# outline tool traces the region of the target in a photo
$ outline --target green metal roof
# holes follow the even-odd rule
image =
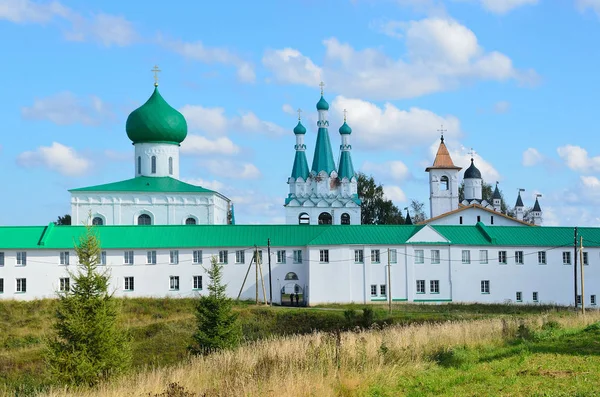
[[[131,179],[101,185],[72,189],[68,191],[72,192],[105,192],[109,191],[114,192],[160,192],[183,193],[195,193],[210,192],[214,193],[214,191],[198,186],[186,183],[170,177],[149,177],[142,176]]]
[[[299,119],[297,126],[293,129],[294,134],[298,135],[302,135],[306,134],[306,129],[302,124],[300,120]]]
[[[312,167],[312,171],[317,174],[322,171],[325,171],[328,175],[336,169],[329,135],[327,128],[319,128],[317,138],[313,160]]]
[[[355,174],[352,160],[350,151],[341,151],[338,172],[338,177],[341,179],[346,178],[350,181]]]
[[[327,110],[329,109],[329,105],[322,95],[321,95],[320,99],[317,104],[316,106],[317,110]]]
[[[305,151],[296,150],[295,157],[292,170],[291,177],[296,179],[301,178],[306,181],[309,175],[309,170],[307,161]]]

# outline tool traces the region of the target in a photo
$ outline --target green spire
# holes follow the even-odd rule
[[[340,153],[339,169],[338,174],[339,179],[347,178],[350,181],[355,174],[351,157],[351,153],[345,150]]]
[[[327,127],[326,128],[319,128],[312,166],[312,171],[317,174],[322,171],[325,171],[328,175],[336,169]]]
[[[297,150],[295,156],[291,177],[295,179],[301,178],[306,181],[309,175],[309,170],[305,152]]]

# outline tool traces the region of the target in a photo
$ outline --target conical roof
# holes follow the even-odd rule
[[[183,115],[167,103],[160,94],[156,85],[154,91],[148,100],[142,106],[135,110],[128,116],[126,124],[126,131],[129,138],[134,143],[146,143],[150,142],[159,143],[168,143],[179,144],[187,137],[187,124]]]
[[[405,220],[405,225],[413,225],[413,223],[409,213],[407,209],[406,219]]]
[[[471,158],[471,164],[467,169],[464,174],[464,179],[481,179],[481,173],[479,170],[474,164],[473,158]]]
[[[515,207],[524,207],[524,205],[522,199],[520,195],[520,191],[519,193],[516,201]]]
[[[496,184],[495,189],[492,196],[492,199],[502,199],[502,197],[500,193],[498,188],[498,184]]]
[[[532,211],[536,212],[540,212],[542,211],[537,197],[536,196],[536,200],[534,205]]]
[[[454,165],[448,150],[446,146],[442,137],[433,165],[433,166],[425,168],[427,172],[432,169],[453,169],[460,170],[461,168]]]

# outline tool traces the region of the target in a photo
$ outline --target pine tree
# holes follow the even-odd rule
[[[54,327],[55,334],[49,339],[46,354],[46,361],[49,369],[55,380],[61,384],[78,385],[95,385],[100,381],[123,372],[130,366],[131,354],[128,337],[118,326],[119,305],[109,291],[109,274],[106,270],[102,272],[97,270],[101,252],[100,243],[91,226],[88,226],[85,234],[81,236],[75,248],[79,263],[76,272],[69,272],[71,283],[69,290],[58,293],[59,300]]]
[[[193,342],[190,348],[191,353],[205,355],[219,350],[235,348],[241,340],[241,329],[237,320],[237,314],[233,312],[233,301],[227,297],[225,292],[226,286],[222,284],[222,266],[218,264],[216,257],[211,257],[211,267],[207,271],[209,279],[208,289],[209,293],[199,297],[196,306],[197,329],[193,337]]]

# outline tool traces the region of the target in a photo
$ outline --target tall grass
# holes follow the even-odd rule
[[[169,368],[156,368],[122,378],[94,389],[69,390],[57,389],[49,391],[48,396],[150,396],[161,395],[170,383],[175,383],[199,396],[268,396],[285,395],[302,396],[307,395],[324,396],[353,395],[365,385],[376,383],[382,385],[395,379],[408,369],[417,370],[431,366],[431,357],[440,350],[461,347],[469,348],[486,345],[499,345],[517,336],[519,331],[525,328],[535,330],[552,320],[567,328],[582,327],[600,320],[600,312],[594,311],[585,316],[549,314],[519,318],[501,318],[389,327],[384,329],[339,333],[316,333],[299,336],[287,336],[252,342],[234,351],[225,352],[206,357],[193,357],[188,362]]]

